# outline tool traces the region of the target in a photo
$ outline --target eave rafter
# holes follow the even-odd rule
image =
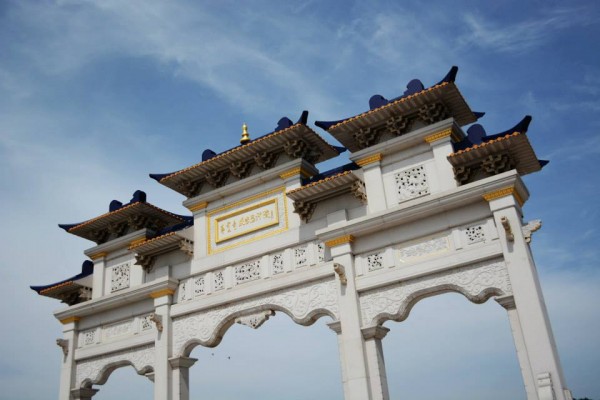
[[[183,251],[190,259],[193,255],[193,241],[183,236],[176,232],[171,232],[160,236],[137,243],[129,247],[129,250],[135,253],[136,263],[134,264],[141,265],[146,272],[150,272],[154,266],[157,256],[173,251]]]

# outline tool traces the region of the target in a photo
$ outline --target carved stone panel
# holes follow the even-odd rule
[[[176,318],[173,321],[174,342],[173,355],[185,355],[186,347],[193,342],[211,346],[218,344],[226,328],[239,316],[247,315],[253,311],[268,310],[279,310],[286,313],[296,322],[303,325],[311,325],[320,315],[328,315],[335,319],[339,319],[337,296],[337,287],[334,279],[329,279],[324,281],[307,283],[303,285],[263,295],[244,301],[237,302]]]
[[[105,383],[113,369],[120,366],[132,365],[139,374],[144,374],[154,369],[154,363],[155,353],[153,345],[149,345],[112,353],[79,361],[76,363],[76,387],[89,387],[93,384],[101,384]]]
[[[126,263],[124,264],[118,265],[112,268],[111,281],[111,292],[113,292],[124,289],[128,288],[130,284],[130,263]]]
[[[454,269],[423,277],[395,283],[363,293],[360,297],[360,304],[363,326],[367,327],[378,325],[389,319],[401,321],[406,318],[411,308],[419,299],[444,292],[453,291],[461,293],[473,302],[480,303],[493,295],[504,295],[513,293],[505,264],[500,260],[492,260]]]
[[[395,174],[395,179],[397,187],[397,194],[398,202],[402,202],[431,193],[430,192],[429,185],[424,165],[422,165],[405,170]]]

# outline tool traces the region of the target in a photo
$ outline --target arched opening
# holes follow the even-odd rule
[[[99,390],[93,398],[95,400],[112,400],[122,398],[126,398],[129,400],[148,400],[153,399],[153,384],[150,379],[138,373],[131,365],[119,367],[110,372],[107,381],[101,385],[94,385],[93,388]]]
[[[389,321],[384,325],[391,329],[383,343],[390,399],[403,399],[408,398],[458,400],[484,398],[488,400],[513,399],[525,399],[525,392],[506,310],[492,300],[476,306],[459,293],[446,293],[441,295],[425,298],[417,302],[411,310],[408,318],[400,323]]]
[[[285,398],[286,400],[343,399],[340,368],[336,334],[327,327],[330,318],[321,318],[309,327],[298,325],[280,311],[257,330],[236,323],[226,332],[221,342],[217,347],[211,348],[196,346],[190,356],[199,360],[190,370],[190,399],[202,394],[202,398],[211,398],[223,400],[264,400]]]

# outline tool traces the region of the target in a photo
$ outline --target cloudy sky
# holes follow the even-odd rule
[[[283,115],[296,119],[304,109],[310,110],[309,122],[338,119],[367,110],[369,97],[376,93],[391,98],[401,94],[410,78],[420,78],[426,86],[439,81],[453,64],[460,67],[457,84],[473,110],[488,112],[481,122],[490,134],[510,128],[528,113],[534,118],[528,134],[540,158],[552,161],[542,172],[524,178],[533,196],[524,208],[528,219],[541,218],[545,226],[534,235],[533,250],[568,384],[576,397],[600,398],[600,358],[599,181],[597,167],[600,161],[600,4],[594,1],[455,1],[388,1],[251,1],[52,1],[0,0],[0,215],[2,219],[0,265],[1,314],[4,320],[0,352],[0,399],[56,399],[61,354],[54,342],[62,328],[52,315],[59,302],[37,296],[27,286],[54,282],[77,273],[90,242],[64,233],[56,224],[78,222],[105,212],[112,198],[127,202],[135,189],[145,190],[151,203],[183,214],[182,197],[148,178],[147,173],[168,172],[199,162],[203,149],[223,151],[237,144],[244,121],[254,137],[271,131]],[[392,330],[383,342],[392,399],[525,399],[506,312],[493,301],[475,306],[459,295],[447,294],[419,302],[405,322],[385,324]],[[309,329],[294,324],[286,315],[278,315],[256,331],[234,325],[216,349],[196,348],[191,355],[200,359],[191,371],[192,398],[221,400],[238,399],[342,399],[336,338],[322,319]],[[152,384],[128,367],[115,372],[94,399],[152,399]],[[343,163],[344,159],[318,166],[324,169]]]

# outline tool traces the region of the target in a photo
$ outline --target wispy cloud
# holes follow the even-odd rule
[[[466,13],[464,17],[468,32],[464,34],[460,40],[461,45],[471,47],[471,46],[499,52],[522,53],[540,45],[552,38],[553,34],[561,30],[575,26],[583,26],[599,22],[597,8],[572,7],[574,8],[558,8],[544,12],[538,17],[520,21],[510,22],[502,24],[472,13]]]

